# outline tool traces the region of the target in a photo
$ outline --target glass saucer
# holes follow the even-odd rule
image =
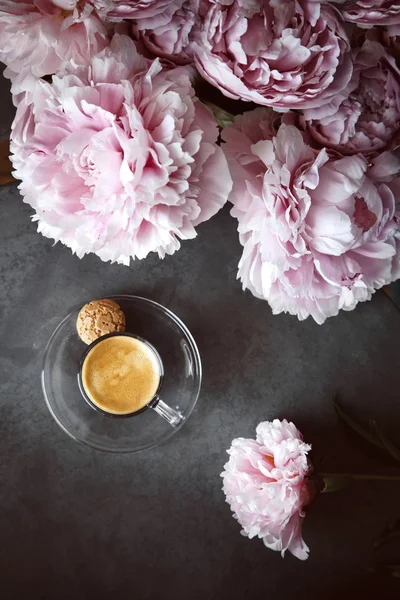
[[[163,306],[149,299],[128,295],[108,296],[120,305],[126,316],[126,330],[145,339],[157,349],[163,361],[164,375],[161,397],[168,405],[179,410],[185,419],[178,426],[173,427],[151,409],[125,419],[118,419],[102,414],[91,407],[82,396],[78,384],[78,374],[81,359],[87,347],[80,339],[76,330],[76,321],[81,305],[67,315],[54,331],[46,347],[42,375],[42,386],[45,399],[50,412],[60,427],[73,439],[87,445],[100,450],[117,453],[128,453],[137,452],[154,447],[170,438],[184,425],[194,408],[200,391],[202,373],[200,356],[195,342],[189,331],[179,318]]]

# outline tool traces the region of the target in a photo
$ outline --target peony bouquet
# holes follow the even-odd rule
[[[237,276],[254,295],[268,301],[274,313],[287,312],[305,320],[309,315],[318,323],[369,298],[378,289],[400,277],[400,162],[395,152],[400,145],[400,3],[383,0],[131,0],[0,0],[0,60],[5,63],[17,111],[11,134],[11,158],[24,200],[33,207],[39,232],[68,246],[80,257],[92,251],[103,260],[126,264],[155,252],[161,257],[175,252],[184,240],[195,238],[198,225],[215,215],[228,200],[243,249]]]

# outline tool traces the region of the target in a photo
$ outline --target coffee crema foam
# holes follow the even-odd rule
[[[83,363],[82,372],[82,382],[87,395],[94,404],[104,411],[113,414],[127,414],[135,412],[144,407],[155,395],[159,386],[161,375],[159,362],[154,352],[143,342],[133,337],[121,335],[109,337],[97,343],[89,352]]]

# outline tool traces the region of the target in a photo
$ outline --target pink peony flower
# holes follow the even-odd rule
[[[242,534],[251,538],[258,536],[268,548],[281,552],[283,557],[287,549],[296,557],[302,560],[308,559],[309,549],[302,538],[301,530],[304,508],[310,501],[313,495],[312,487],[307,480],[307,475],[311,469],[306,454],[311,450],[311,446],[303,442],[302,436],[292,422],[275,420],[271,422],[263,422],[258,425],[256,431],[256,440],[242,438],[234,439],[228,453],[230,457],[222,472],[223,488],[234,515],[243,528]]]
[[[400,128],[400,72],[394,59],[380,43],[366,40],[361,48],[353,51],[353,76],[347,87],[334,98],[328,106],[310,111],[305,111],[304,119],[300,119],[317,142],[323,146],[334,149],[343,154],[366,153],[374,153],[389,145],[394,148],[398,143],[398,132]],[[307,122],[308,112],[312,114],[312,119]]]
[[[343,17],[348,21],[366,27],[371,27],[374,25],[400,25],[400,2],[397,0],[348,0],[343,7]]]
[[[25,71],[26,77],[31,73],[37,77],[53,74],[65,64],[72,61],[76,64],[83,64],[107,45],[107,32],[93,8],[92,3],[88,0],[28,0],[17,2],[9,0],[0,0],[0,61],[4,62],[9,68],[6,73],[10,78]]]
[[[173,15],[182,5],[185,0],[91,0],[101,16],[105,19],[111,21],[120,21],[123,19],[131,19],[136,21],[139,29],[147,29],[160,27],[169,23]]]
[[[94,252],[103,260],[129,264],[131,257],[144,258],[150,251],[158,252],[160,258],[180,248],[180,239],[195,238],[195,226],[213,216],[225,202],[232,184],[224,154],[216,144],[218,130],[212,112],[196,98],[188,76],[184,68],[163,72],[157,58],[152,63],[138,54],[133,41],[127,37],[116,35],[108,48],[93,58],[89,66],[70,66],[53,78],[52,84],[39,80],[30,106],[26,98],[18,107],[12,131],[12,158],[16,177],[22,180],[20,188],[26,200],[36,211],[34,219],[39,222],[38,230],[46,236],[62,241],[81,257],[88,252]]]
[[[226,96],[273,107],[277,110],[298,109],[320,107],[327,103],[346,86],[351,77],[352,67],[349,51],[350,47],[340,14],[334,6],[298,0],[283,2],[279,0],[207,0],[203,6],[204,16],[198,38],[193,44],[196,65],[201,74],[212,84],[219,88]]]
[[[153,28],[141,30],[134,24],[134,32],[136,37],[143,43],[145,47],[152,55],[160,57],[169,61],[173,64],[189,64],[193,62],[193,56],[191,44],[195,30],[196,32],[199,16],[199,10],[200,0],[186,0],[182,6],[172,16],[170,22]]]
[[[400,165],[398,159],[387,151],[369,163],[361,154],[338,159],[329,159],[326,149],[318,151],[306,144],[304,135],[294,126],[283,124],[274,138],[266,137],[259,124],[260,114],[255,111],[245,118],[247,127],[243,127],[243,117],[237,118],[234,124],[223,131],[222,136],[226,143],[224,147],[230,166],[234,184],[230,199],[233,203],[232,215],[238,219],[240,240],[245,249],[239,264],[239,274],[244,288],[249,288],[255,296],[267,299],[274,313],[289,312],[302,320],[311,315],[320,325],[328,317],[338,314],[339,309],[352,310],[358,302],[370,299],[375,290],[392,281],[399,275],[396,266],[396,236],[399,230],[399,207],[394,204],[400,190]]]

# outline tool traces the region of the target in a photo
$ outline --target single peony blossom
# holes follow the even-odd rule
[[[271,422],[261,422],[256,429],[256,440],[241,438],[234,439],[228,452],[230,456],[222,474],[224,492],[233,512],[243,529],[242,534],[251,538],[257,536],[262,539],[266,547],[281,552],[283,557],[287,550],[301,560],[307,559],[309,550],[302,537],[301,529],[305,506],[309,503],[313,495],[313,488],[306,478],[311,469],[307,456],[312,446],[303,442],[302,436],[294,424],[285,420],[281,421],[276,419]]]
[[[299,0],[284,2],[277,0],[206,0],[202,4],[202,22],[197,38],[192,45],[197,69],[209,82],[219,88],[226,96],[269,106],[280,111],[320,107],[326,104],[349,83],[352,72],[352,65],[349,53],[350,45],[340,13],[333,6]]]
[[[185,0],[184,4],[172,15],[171,19],[168,23],[149,29],[142,29],[134,24],[134,33],[136,38],[141,41],[147,50],[154,56],[158,56],[169,61],[173,65],[189,64],[193,62],[193,54],[191,46],[195,33],[198,27],[200,0]]]
[[[211,111],[196,98],[185,68],[163,72],[158,60],[151,62],[139,55],[132,40],[125,36],[115,35],[110,46],[93,58],[89,66],[70,66],[53,78],[52,84],[38,80],[31,105],[25,98],[19,105],[12,130],[11,148],[16,177],[21,180],[20,189],[26,202],[34,208],[39,231],[46,236],[63,242],[81,257],[88,252],[95,252],[102,260],[129,264],[131,258],[143,258],[153,251],[163,257],[181,247],[179,240],[195,238],[197,225],[213,216],[225,203],[232,184],[224,154],[217,145],[218,129]]]
[[[392,148],[399,144],[400,114],[400,72],[393,57],[381,44],[367,39],[362,47],[353,51],[353,76],[347,87],[332,100],[329,106],[304,112],[304,117],[299,119],[319,144],[336,150],[340,153],[351,154],[361,152],[365,154],[375,153],[388,146]],[[308,112],[312,114],[312,119],[308,120]]]
[[[400,2],[397,0],[349,0],[341,7],[345,20],[356,24],[362,27],[371,27],[375,25],[400,25]]]
[[[302,320],[310,315],[320,324],[343,309],[352,310],[358,302],[370,299],[374,291],[398,277],[396,238],[399,234],[400,212],[396,203],[400,190],[400,162],[392,153],[384,152],[370,162],[361,154],[338,159],[330,159],[325,149],[315,150],[306,143],[305,136],[294,126],[282,124],[275,137],[266,136],[260,125],[260,113],[246,115],[246,127],[242,117],[237,118],[234,124],[223,130],[224,148],[231,170],[234,185],[230,198],[234,205],[232,213],[238,220],[240,241],[244,247],[238,274],[245,288],[250,289],[255,296],[267,299],[274,313],[289,312]]]
[[[182,5],[185,0],[91,0],[102,17],[108,21],[120,21],[124,19],[135,20],[139,29],[147,29],[160,27],[169,23],[173,15]]]
[[[107,45],[107,31],[94,10],[92,3],[88,0],[26,0],[22,3],[9,0],[0,0],[0,60],[9,67],[4,74],[12,78],[21,73],[30,76],[40,77],[54,73],[71,61],[78,65],[86,62]]]

